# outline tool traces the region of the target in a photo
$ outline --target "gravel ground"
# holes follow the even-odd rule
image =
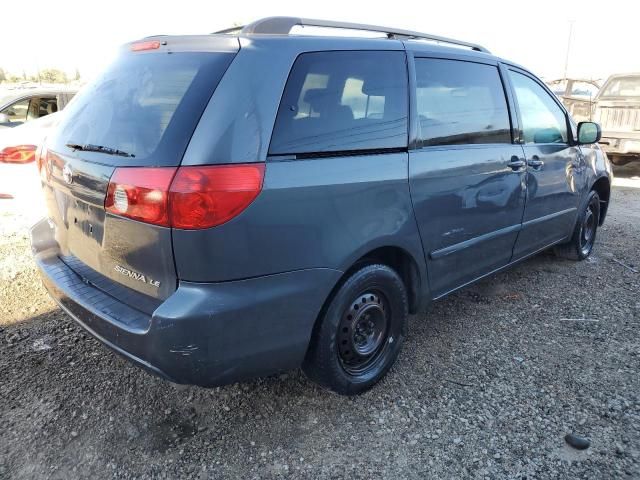
[[[640,478],[640,167],[619,169],[608,221],[600,231],[593,257],[582,263],[557,260],[552,254],[542,254],[509,271],[479,283],[432,305],[428,312],[410,319],[410,336],[396,366],[375,389],[357,398],[342,398],[317,389],[298,372],[217,389],[176,386],[146,374],[102,347],[55,306],[39,283],[29,255],[24,218],[11,200],[0,200],[0,478],[285,478]],[[567,446],[563,437],[570,432],[591,439],[591,446],[582,452]]]

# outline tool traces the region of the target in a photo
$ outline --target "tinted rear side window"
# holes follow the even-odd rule
[[[192,133],[208,101],[234,55],[230,53],[190,53],[128,53],[123,55],[90,85],[86,87],[68,107],[55,140],[55,148],[62,148],[66,143],[99,145],[121,150],[134,156],[130,162],[137,164],[144,163],[164,165],[178,165]]]
[[[273,155],[284,154],[306,154],[363,150],[380,150],[406,147],[408,106],[406,60],[403,52],[353,51],[304,53],[296,60],[287,82],[274,127],[269,153]]]
[[[483,64],[453,60],[415,58],[417,87],[416,94],[419,131],[418,135],[421,146],[470,144],[511,143],[510,121],[505,94],[497,67]]]

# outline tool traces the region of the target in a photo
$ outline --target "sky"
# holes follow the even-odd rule
[[[244,24],[261,17],[280,15],[327,19],[390,26],[462,39],[483,45],[493,53],[522,65],[548,80],[563,77],[570,30],[573,25],[567,74],[572,77],[602,79],[615,72],[640,71],[640,56],[637,51],[640,4],[637,0],[523,1],[476,0],[412,1],[334,0],[306,1],[274,0],[270,1],[246,0],[231,2],[177,0],[111,0],[98,2],[69,0],[5,0],[0,11],[4,20],[0,40],[0,67],[14,74],[34,74],[38,68],[60,68],[73,75],[77,68],[85,79],[97,74],[115,54],[117,47],[126,42],[155,34],[205,34],[237,24]]]

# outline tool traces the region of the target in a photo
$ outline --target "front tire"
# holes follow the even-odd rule
[[[307,377],[324,388],[343,395],[355,395],[368,390],[384,376],[398,357],[405,336],[408,313],[408,300],[405,285],[397,273],[386,265],[375,264],[363,267],[347,278],[333,295],[318,321],[302,368]]]
[[[581,261],[587,258],[591,253],[594,245],[600,217],[600,200],[597,192],[591,191],[588,196],[586,204],[578,217],[571,240],[567,243],[556,246],[554,250],[557,256],[568,259]]]

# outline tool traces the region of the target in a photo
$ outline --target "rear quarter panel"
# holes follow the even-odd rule
[[[271,162],[267,163],[263,192],[247,210],[227,224],[203,231],[173,230],[173,240],[179,279],[208,282],[238,279],[308,268],[330,268],[344,271],[363,255],[372,250],[384,246],[396,246],[410,253],[418,265],[424,265],[424,258],[412,208],[407,178],[408,156],[404,153]]]

